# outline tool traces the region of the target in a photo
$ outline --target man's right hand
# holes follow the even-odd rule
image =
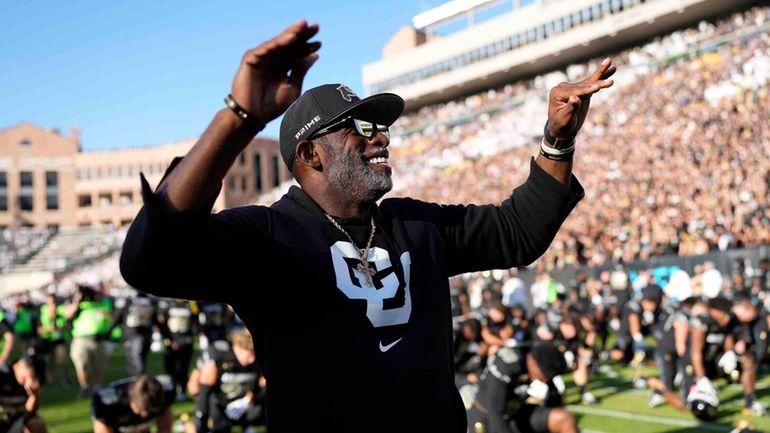
[[[317,24],[308,25],[304,20],[292,25],[273,38],[246,52],[243,57],[232,84],[231,94],[235,101],[262,124],[266,124],[281,115],[300,95],[305,74],[318,58],[317,50],[321,47],[321,42],[309,42],[309,39],[316,35],[319,29]]]

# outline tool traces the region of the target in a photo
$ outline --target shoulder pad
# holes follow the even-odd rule
[[[174,389],[174,384],[170,376],[163,374],[155,376],[156,380],[161,384],[164,391],[169,391]]]
[[[506,347],[502,347],[496,352],[496,356],[502,361],[507,364],[512,364],[518,362],[520,358],[519,354],[514,348]]]
[[[96,394],[100,400],[104,405],[113,405],[119,401],[119,396],[115,388],[110,386],[110,387],[103,388],[97,391]]]
[[[217,340],[209,346],[209,355],[208,357],[209,359],[218,363],[229,358],[231,356],[232,352],[229,342],[222,340]]]
[[[642,309],[640,304],[637,300],[633,300],[628,302],[627,307],[631,312],[637,313],[641,312]]]
[[[213,349],[220,352],[228,352],[231,350],[229,341],[223,340],[216,340],[212,345]]]
[[[708,329],[708,322],[706,317],[702,316],[694,316],[696,317],[692,317],[690,321],[690,325],[694,327],[705,331],[706,330]]]

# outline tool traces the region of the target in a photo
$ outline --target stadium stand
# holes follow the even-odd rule
[[[4,230],[0,231],[0,272],[6,272],[10,266],[16,264],[24,262],[38,251],[46,244],[53,233],[49,230],[32,228],[20,228],[13,230]]]
[[[11,267],[8,272],[25,272],[43,270],[58,272],[63,272],[79,264],[90,263],[102,256],[118,250],[122,243],[126,229],[118,230],[110,228],[89,227],[80,229],[59,231],[51,236],[45,244],[30,258]]]
[[[603,99],[615,101],[610,105],[595,100],[591,120],[581,134],[581,147],[576,159],[576,171],[589,193],[564,226],[540,266],[545,269],[584,264],[593,266],[666,254],[695,255],[728,248],[756,246],[770,240],[767,224],[768,152],[770,129],[761,119],[768,116],[767,66],[770,61],[767,8],[757,8],[714,25],[704,22],[694,28],[677,32],[616,56],[625,75],[617,78],[619,85]],[[578,66],[436,106],[424,107],[398,123],[402,131],[392,142],[398,194],[446,203],[499,202],[511,187],[520,183],[541,128],[538,120],[545,109],[545,89],[559,81],[575,79],[592,65]]]

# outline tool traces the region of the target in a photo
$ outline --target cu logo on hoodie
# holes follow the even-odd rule
[[[367,301],[366,315],[375,328],[404,324],[408,322],[412,308],[412,303],[410,291],[410,272],[411,260],[409,252],[405,252],[401,255],[400,260],[403,271],[403,304],[399,306],[393,306],[393,302],[398,295],[402,284],[392,264],[388,251],[377,246],[369,250],[369,264],[373,263],[376,273],[374,277],[374,283],[371,287],[363,284],[364,274],[356,267],[350,264],[359,262],[360,258],[358,250],[352,243],[345,241],[338,241],[330,247],[336,277],[337,287],[350,299]],[[384,307],[387,300],[390,307]]]
[[[341,85],[336,88],[339,92],[340,92],[343,99],[349,102],[351,102],[353,97],[354,97],[358,98],[357,94],[351,89],[347,86],[345,85]]]

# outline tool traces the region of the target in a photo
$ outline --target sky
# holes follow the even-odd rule
[[[68,135],[71,127],[80,127],[83,151],[161,144],[200,136],[215,112],[224,106],[223,98],[227,93],[243,52],[270,38],[300,18],[320,25],[320,31],[315,39],[323,43],[318,60],[306,77],[304,89],[330,82],[346,83],[360,94],[365,94],[361,79],[361,66],[381,58],[381,48],[401,26],[410,25],[413,15],[442,4],[443,0],[342,1],[338,0],[303,1],[297,0],[168,1],[160,0],[116,1],[71,1],[0,0],[0,130],[26,120],[46,128],[55,128]],[[262,134],[277,138],[279,121],[273,121]]]

